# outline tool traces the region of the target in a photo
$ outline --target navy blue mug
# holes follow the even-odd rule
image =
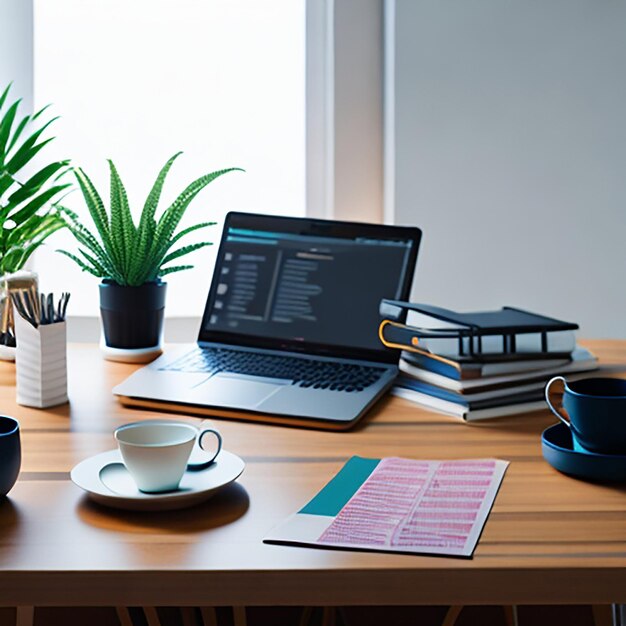
[[[18,421],[12,417],[4,416],[0,416],[0,497],[6,496],[16,482],[20,470],[21,462],[21,451],[19,425]]]
[[[626,380],[614,378],[589,378],[568,382],[562,377],[558,376],[549,381],[545,389],[546,400],[552,412],[571,430],[575,449],[603,454],[619,454],[626,455]],[[555,397],[554,383],[561,383],[563,395],[560,407]]]

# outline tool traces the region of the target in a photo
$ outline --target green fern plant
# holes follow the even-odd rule
[[[68,161],[53,161],[28,177],[23,173],[35,157],[53,138],[43,139],[43,132],[58,118],[53,118],[32,132],[47,106],[31,116],[26,114],[17,124],[18,112],[21,100],[14,101],[2,112],[10,91],[10,84],[0,96],[0,186],[0,275],[12,273],[21,269],[33,253],[49,235],[65,226],[65,222],[52,204],[70,184],[58,184],[58,180],[68,169]]]
[[[166,176],[180,152],[170,158],[161,170],[145,202],[138,225],[133,220],[125,188],[113,162],[109,160],[110,176],[110,209],[108,213],[93,183],[81,168],[77,168],[74,172],[95,227],[95,234],[82,224],[76,214],[67,208],[63,208],[67,226],[81,246],[79,250],[80,257],[65,250],[59,250],[78,264],[82,269],[106,281],[111,281],[122,286],[137,286],[155,281],[170,273],[192,268],[192,265],[171,264],[176,260],[211,243],[206,241],[184,245],[171,250],[183,237],[195,231],[215,224],[215,222],[201,222],[175,233],[179,223],[189,205],[199,192],[215,179],[231,171],[244,171],[239,168],[229,168],[207,174],[192,182],[157,219],[156,215],[159,201]]]

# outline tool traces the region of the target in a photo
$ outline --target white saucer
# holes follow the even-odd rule
[[[16,348],[8,346],[2,345],[0,343],[0,360],[13,362],[15,359]]]
[[[110,361],[126,363],[148,363],[154,360],[163,353],[161,345],[146,348],[126,349],[107,346],[102,336],[100,344],[100,349],[105,359]]]
[[[200,471],[187,471],[182,478],[179,488],[174,492],[152,494],[140,492],[123,464],[119,450],[115,449],[91,457],[76,465],[71,472],[71,479],[79,487],[87,492],[90,498],[101,504],[121,509],[150,511],[161,510],[172,510],[192,506],[208,499],[220,490],[235,481],[241,474],[245,467],[244,461],[233,453],[223,450],[215,462],[207,469]]]

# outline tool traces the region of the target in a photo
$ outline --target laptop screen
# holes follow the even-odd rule
[[[421,234],[420,229],[231,213],[227,216],[199,341],[233,343],[250,346],[309,351],[315,353],[390,361],[397,360],[398,353],[390,354],[378,339],[379,305],[382,298],[406,299],[410,288]]]

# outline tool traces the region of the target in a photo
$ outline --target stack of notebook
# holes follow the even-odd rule
[[[381,310],[388,318],[381,324],[380,337],[385,345],[402,350],[400,365],[401,373],[391,393],[432,409],[457,416],[468,421],[523,413],[545,408],[543,393],[546,382],[553,376],[566,374],[569,378],[597,368],[597,361],[593,354],[576,344],[575,332],[577,325],[516,309],[504,308],[499,311],[461,314],[434,307],[384,300]],[[406,324],[395,321],[404,308],[411,312]]]

